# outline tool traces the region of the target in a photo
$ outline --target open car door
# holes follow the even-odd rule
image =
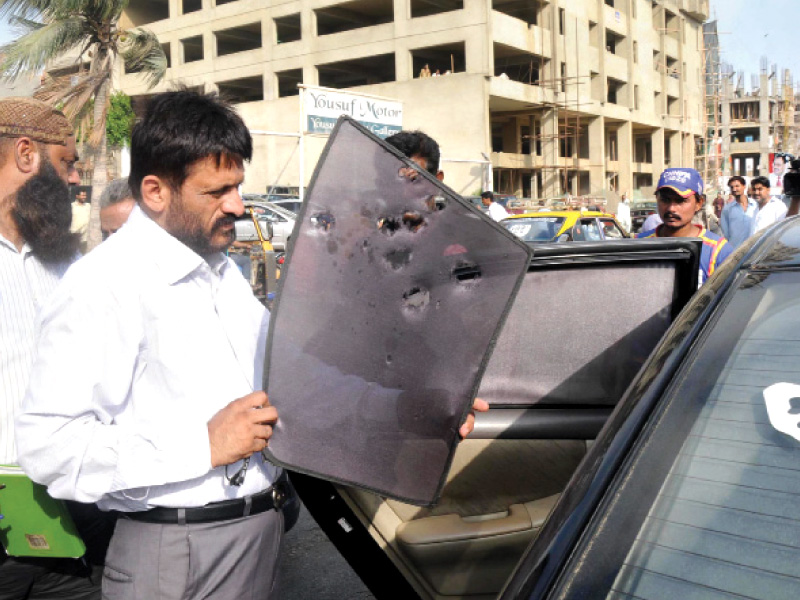
[[[306,475],[292,474],[292,480],[309,512],[377,598],[422,598],[428,600],[496,598],[527,546],[533,541],[590,444],[663,334],[697,288],[700,240],[654,239],[538,245],[485,371],[478,394],[492,405],[489,413],[478,415],[475,431],[457,447],[441,497],[436,505],[422,508],[383,497],[365,489],[338,485]]]

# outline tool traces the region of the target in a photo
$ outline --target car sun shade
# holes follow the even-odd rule
[[[266,453],[271,461],[295,470],[418,505],[432,505],[439,496],[458,438],[458,429],[468,413],[491,349],[531,259],[528,247],[387,144],[350,119],[340,118],[318,163],[294,231],[270,324],[264,373],[264,388],[280,415]]]

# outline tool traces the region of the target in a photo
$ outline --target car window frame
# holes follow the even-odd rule
[[[664,393],[697,338],[706,327],[718,307],[729,300],[729,294],[742,264],[763,247],[765,238],[761,232],[739,248],[701,288],[669,329],[617,406],[567,486],[537,537],[520,560],[501,595],[500,600],[523,598],[538,600],[547,597],[566,560],[570,557],[589,520],[594,514],[622,463],[626,458],[653,409]]]

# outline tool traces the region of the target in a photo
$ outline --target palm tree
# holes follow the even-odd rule
[[[77,68],[77,73],[46,77],[34,96],[61,108],[74,124],[77,132],[89,140],[94,159],[92,182],[93,188],[89,236],[89,249],[101,242],[99,219],[99,198],[107,180],[107,163],[106,118],[110,103],[113,70],[119,56],[123,59],[127,71],[140,73],[152,87],[163,79],[167,66],[167,59],[156,36],[147,30],[119,28],[119,19],[130,0],[0,0],[0,15],[21,31],[20,37],[0,49],[0,68],[5,78],[14,80],[21,75],[38,74],[59,59],[69,58]]]

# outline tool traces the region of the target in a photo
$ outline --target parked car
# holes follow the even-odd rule
[[[259,195],[244,194],[243,198],[245,206],[252,206],[258,219],[270,222],[273,235],[272,240],[272,244],[275,250],[280,251],[286,251],[296,220],[296,214],[269,202],[262,202]]]
[[[657,212],[657,201],[640,201],[632,204],[631,209],[631,213],[632,233],[640,233],[643,224],[647,217]]]
[[[800,219],[781,222],[739,249],[692,298],[698,246],[640,246],[645,240],[538,246],[525,284],[505,327],[514,329],[510,346],[501,337],[495,349],[508,377],[493,388],[509,395],[477,419],[475,432],[459,446],[442,500],[431,508],[414,507],[302,475],[291,476],[305,505],[376,598],[569,598],[652,598],[800,598],[800,511],[797,507],[800,432],[794,403],[800,395],[800,346],[794,329],[800,322]],[[642,322],[642,301],[656,311]],[[604,350],[583,347],[605,339]],[[557,327],[541,326],[560,314]]]
[[[268,200],[275,205],[291,212],[295,214],[295,215],[299,214],[302,205],[302,201],[298,198],[294,198],[286,199],[287,198],[274,197],[275,199]]]
[[[512,215],[500,222],[504,226],[519,238],[529,243],[539,243],[573,241],[599,241],[609,239],[622,239],[628,237],[613,215],[594,211],[541,211],[541,212]]]

